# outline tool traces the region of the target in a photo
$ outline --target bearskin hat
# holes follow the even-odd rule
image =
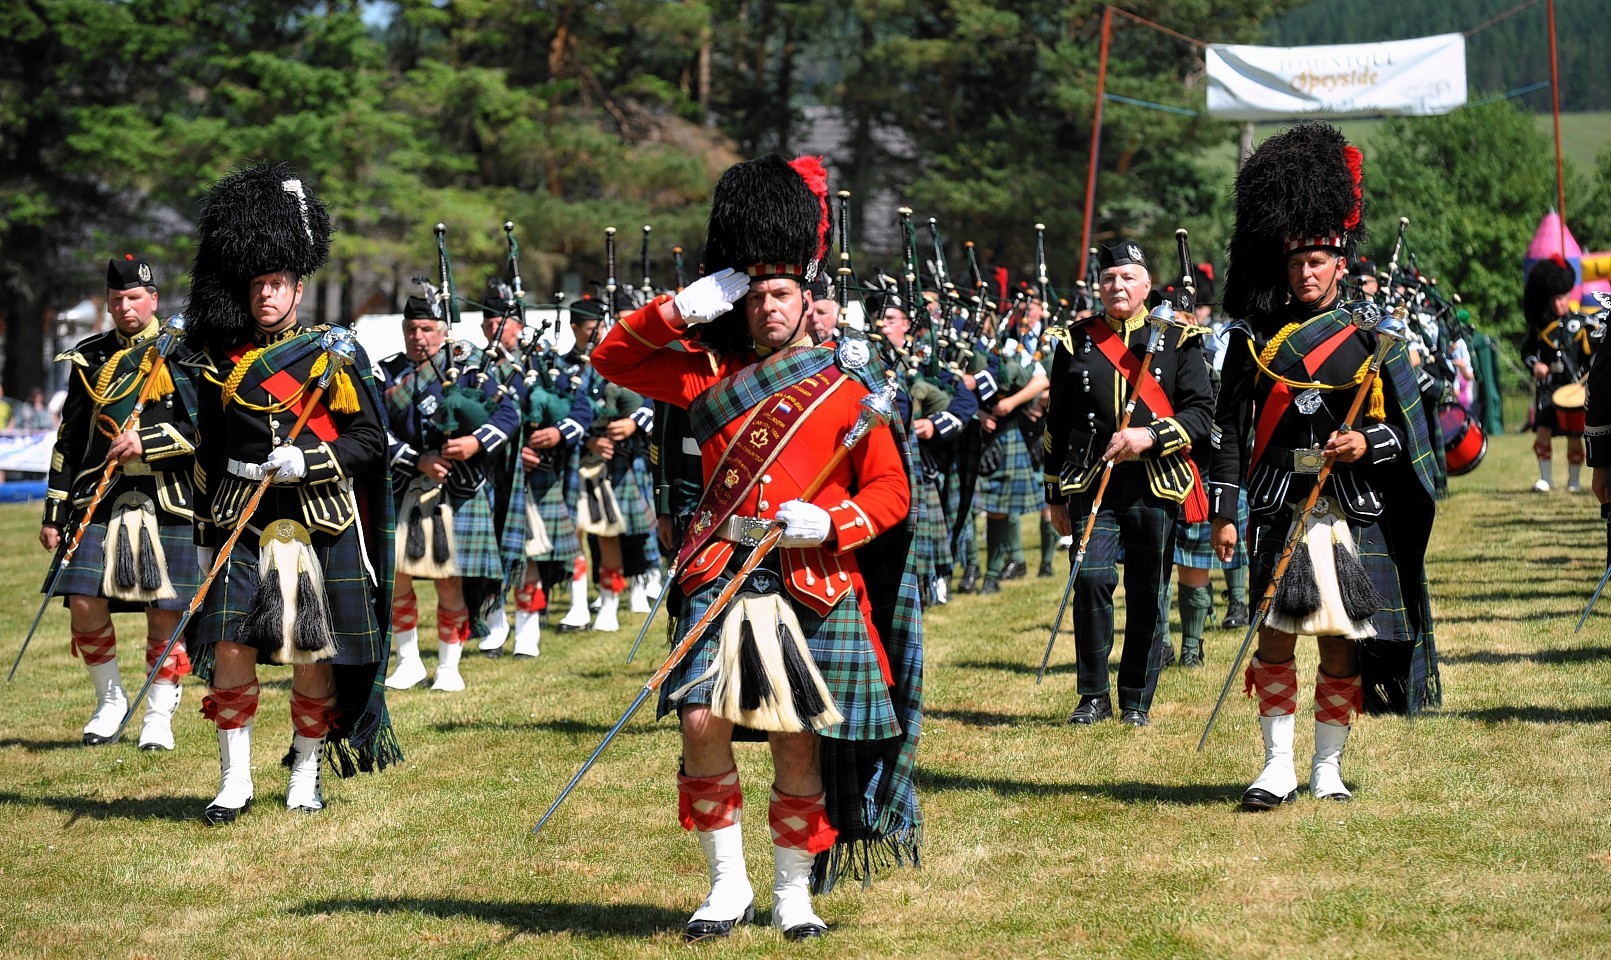
[[[197,225],[198,245],[191,272],[190,294],[185,310],[192,338],[204,344],[231,347],[247,339],[254,327],[248,297],[248,283],[255,277],[286,270],[301,278],[315,273],[326,262],[332,229],[325,206],[288,163],[263,163],[234,172],[215,183],[203,199]]]
[[[1307,249],[1330,248],[1352,258],[1365,235],[1362,171],[1362,155],[1335,127],[1323,122],[1305,122],[1263,141],[1246,160],[1236,178],[1234,189],[1236,221],[1228,252],[1223,304],[1226,314],[1236,318],[1275,311],[1288,300],[1286,255]]]
[[[1577,275],[1571,266],[1560,255],[1538,261],[1528,273],[1524,290],[1524,316],[1528,323],[1541,327],[1556,318],[1552,301],[1555,297],[1569,293],[1578,283]]]
[[[774,153],[733,165],[721,176],[714,190],[702,265],[704,275],[729,267],[749,275],[751,282],[781,278],[795,279],[804,287],[819,275],[829,248],[831,232],[826,171],[819,157],[800,157],[788,162]],[[699,340],[719,351],[747,349],[751,341],[742,310],[737,309],[700,329]]]

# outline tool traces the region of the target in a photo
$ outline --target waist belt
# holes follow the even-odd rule
[[[1319,448],[1296,450],[1269,446],[1264,453],[1263,460],[1280,469],[1303,475],[1318,475],[1323,467],[1326,458]]]
[[[722,540],[749,547],[757,546],[765,536],[775,525],[775,521],[763,518],[739,516],[734,515],[727,518],[717,530],[715,536]]]
[[[231,474],[252,481],[262,481],[267,473],[259,463],[244,462],[229,458],[226,465],[226,471]]]

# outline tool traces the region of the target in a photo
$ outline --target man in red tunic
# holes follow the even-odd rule
[[[780,545],[750,577],[723,621],[712,625],[664,686],[659,713],[679,712],[683,741],[679,807],[683,826],[695,830],[711,867],[711,893],[686,925],[689,940],[724,935],[754,912],[740,841],[741,793],[732,745],[736,733],[765,731],[776,767],[768,815],[774,847],[773,923],[791,939],[820,936],[827,927],[812,909],[808,887],[818,855],[817,889],[828,887],[855,844],[882,844],[897,857],[915,856],[917,814],[909,779],[917,732],[921,653],[916,604],[886,603],[876,582],[892,566],[904,588],[911,490],[905,449],[890,426],[875,426],[808,500],[801,495],[856,423],[868,390],[859,373],[869,358],[865,341],[816,345],[811,335],[812,296],[805,286],[826,250],[825,178],[817,161],[767,157],[737,165],[718,183],[704,265],[709,274],[673,297],[660,297],[618,323],[593,353],[595,369],[614,384],[689,409],[692,431],[699,444],[706,490],[678,554],[676,587],[684,599],[679,635],[700,619],[772,520],[785,525]],[[857,749],[881,751],[882,785],[854,773]],[[770,650],[785,667],[754,689],[750,667]],[[875,568],[868,555],[894,544],[900,556]],[[775,713],[766,703],[773,687],[783,687]],[[810,679],[799,683],[800,666],[810,667]]]

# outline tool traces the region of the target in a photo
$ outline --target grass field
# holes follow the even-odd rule
[[[818,899],[833,929],[828,940],[792,949],[768,928],[743,928],[728,944],[695,949],[724,956],[1095,957],[1611,957],[1611,777],[1611,602],[1575,637],[1574,620],[1602,568],[1601,528],[1590,497],[1528,493],[1535,475],[1526,437],[1496,437],[1488,460],[1442,506],[1430,561],[1446,692],[1443,709],[1414,720],[1367,718],[1358,724],[1343,769],[1358,798],[1347,806],[1310,800],[1264,816],[1237,813],[1236,800],[1261,763],[1252,704],[1235,697],[1201,755],[1193,748],[1241,633],[1211,631],[1207,670],[1166,672],[1150,729],[1072,729],[1062,722],[1074,704],[1071,642],[1060,640],[1054,669],[1040,688],[1033,676],[1062,580],[1012,581],[997,597],[962,597],[928,617],[927,714],[918,776],[928,826],[924,866]],[[201,691],[188,680],[175,754],[148,756],[127,743],[90,750],[77,745],[90,696],[81,665],[68,657],[64,614],[53,609],[15,683],[0,692],[0,957],[687,957],[679,927],[705,890],[702,861],[674,818],[675,729],[639,716],[540,837],[527,830],[631,698],[653,663],[622,664],[632,635],[547,635],[539,661],[466,659],[466,693],[407,692],[391,699],[408,762],[380,776],[326,782],[327,811],[312,818],[284,810],[287,674],[266,669],[255,759],[258,804],[232,828],[208,829],[196,819],[217,785],[213,728],[196,717]],[[34,543],[36,510],[0,508],[0,584],[0,630],[8,660],[33,613],[43,559]],[[748,796],[751,877],[762,887],[771,867],[764,822],[767,759],[752,745],[739,753]],[[1308,690],[1300,694],[1299,756],[1311,747]],[[125,679],[131,683],[138,645],[124,643]],[[1300,676],[1313,675],[1313,645],[1300,653]]]

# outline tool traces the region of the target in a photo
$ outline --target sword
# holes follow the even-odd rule
[[[277,467],[262,479],[238,516],[234,529],[219,551],[210,570],[174,630],[161,654],[155,661],[136,697],[131,700],[119,727],[111,739],[119,739],[185,630],[188,623],[202,604],[212,584],[229,560],[231,553],[278,471]],[[356,360],[356,337],[349,329],[334,325],[320,338],[328,363],[313,390],[305,399],[303,408],[282,445],[292,444],[308,422],[336,374]]]
[[[676,666],[684,659],[743,585],[749,575],[781,538],[784,528],[774,521],[772,528],[759,542],[706,612],[689,630],[668,657],[649,679],[632,702],[531,830],[535,834],[548,822],[606,748],[641,706],[665,681]],[[861,414],[832,456],[798,498],[808,501],[819,492],[833,472],[875,426],[888,424],[897,415],[893,404],[894,386],[887,383],[882,389],[863,398]]]
[[[76,525],[71,542],[58,563],[45,590],[45,596],[6,678],[7,684],[11,682],[54,595],[56,588],[76,553],[89,526],[92,517],[108,491],[114,473],[121,464],[112,458],[110,450],[92,497]],[[186,319],[182,313],[172,315],[165,323],[151,350],[155,350],[155,356],[132,411],[119,428],[114,437],[135,428],[144,409],[151,396],[158,372],[165,366],[169,353],[182,337],[186,326]]]
[[[679,571],[675,564],[671,564],[665,583],[645,619],[625,661],[628,665],[632,663],[651,625],[662,608],[667,594],[671,592],[672,586]]]
[[[1280,583],[1286,572],[1296,546],[1304,531],[1304,520],[1313,509],[1334,466],[1336,456],[1328,454],[1308,496],[1295,512],[1292,527],[1287,536],[1283,552],[1274,568],[1258,607],[1250,622],[1247,633],[1223,685],[1197,746],[1197,752],[1202,751],[1216,718],[1225,701],[1258,630],[1267,617]],[[1362,380],[1343,423],[1338,428],[1339,433],[1348,433],[1360,415],[1366,398],[1380,372],[1380,368],[1393,342],[1404,338],[1408,334],[1402,325],[1402,318],[1396,315],[1382,318],[1375,326],[1378,340],[1365,376]]]
[[[1583,626],[1595,605],[1611,578],[1611,503],[1601,504],[1601,517],[1607,521],[1607,569],[1590,599],[1575,629],[1574,634],[1581,632]]]

